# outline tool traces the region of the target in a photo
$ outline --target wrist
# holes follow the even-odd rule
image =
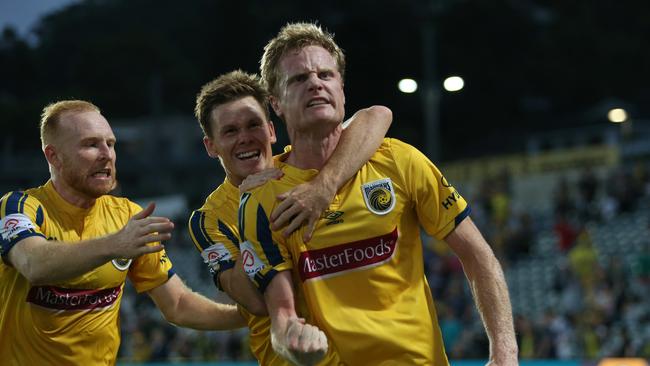
[[[341,182],[339,180],[340,177],[330,174],[322,173],[316,176],[312,182],[320,188],[321,192],[325,192],[330,202],[334,197],[339,187]]]

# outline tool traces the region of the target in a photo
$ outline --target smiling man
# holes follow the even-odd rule
[[[45,185],[23,191],[8,192],[0,201],[0,348],[3,365],[114,365],[120,342],[119,311],[125,280],[129,278],[138,292],[147,292],[170,323],[197,329],[231,329],[243,326],[243,320],[234,306],[216,303],[188,289],[176,275],[160,241],[170,239],[173,224],[168,218],[151,216],[155,206],[151,204],[143,210],[128,199],[109,195],[116,185],[115,146],[116,139],[109,124],[96,106],[86,101],[68,100],[51,104],[44,109],[41,121],[41,138],[44,155],[49,165],[51,178]]]
[[[288,365],[286,361],[272,350],[269,331],[270,323],[263,298],[243,273],[242,265],[251,259],[249,251],[247,258],[240,253],[240,245],[237,214],[239,203],[239,187],[259,184],[267,179],[280,177],[275,170],[264,170],[272,167],[285,156],[272,157],[271,145],[276,142],[275,128],[270,118],[267,92],[261,84],[257,76],[237,70],[220,76],[204,85],[197,98],[195,113],[204,134],[203,142],[209,156],[219,159],[226,173],[226,180],[210,194],[201,208],[193,212],[189,221],[189,231],[198,251],[209,266],[216,285],[240,304],[242,313],[250,329],[250,349],[261,365]],[[305,224],[303,239],[308,241],[315,224],[326,217],[321,217],[321,212],[328,207],[336,192],[368,159],[380,144],[392,121],[392,113],[386,107],[374,106],[359,111],[348,121],[341,140],[330,160],[311,183],[299,186],[281,196],[282,201],[276,214],[275,226],[282,227],[286,224],[285,232],[289,233]]]

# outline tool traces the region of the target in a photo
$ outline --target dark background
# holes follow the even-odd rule
[[[221,1],[195,0],[183,2],[144,0],[82,1],[44,16],[32,30],[35,42],[29,42],[9,26],[1,32],[0,49],[0,141],[19,140],[11,148],[33,150],[39,147],[37,128],[39,112],[46,103],[63,98],[91,99],[111,119],[192,114],[195,95],[203,83],[220,74],[237,68],[256,73],[263,46],[288,21],[316,21],[335,34],[337,42],[346,52],[348,63],[346,82],[347,113],[372,104],[385,104],[393,110],[395,121],[389,133],[422,148],[424,144],[421,93],[401,94],[395,86],[402,77],[423,78],[422,28],[428,24],[435,32],[435,42],[426,45],[433,53],[433,69],[437,86],[446,75],[462,75],[466,87],[458,93],[440,93],[440,157],[443,161],[523,150],[526,136],[550,130],[606,123],[606,109],[616,106],[625,107],[635,119],[647,117],[650,100],[649,71],[650,1],[517,1],[513,0],[401,1]]]

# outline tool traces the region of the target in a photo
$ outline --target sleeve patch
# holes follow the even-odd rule
[[[242,263],[245,271],[248,276],[251,280],[255,278],[255,275],[261,271],[265,268],[265,264],[259,257],[255,251],[252,244],[248,241],[244,241],[241,246],[241,253]]]
[[[208,264],[211,269],[216,272],[219,272],[220,268],[220,263],[228,261],[232,261],[232,255],[226,248],[222,243],[216,243],[203,250],[201,253],[204,263]]]
[[[3,240],[7,241],[25,231],[35,230],[37,228],[35,226],[29,217],[23,214],[18,213],[16,214],[11,214],[4,217],[0,221],[0,235]]]

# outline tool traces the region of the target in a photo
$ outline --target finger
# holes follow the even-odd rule
[[[306,216],[309,215],[304,212],[302,212],[296,216],[292,217],[290,223],[284,231],[283,234],[285,238],[289,236],[295,231],[301,227],[306,220]]]
[[[318,339],[319,349],[326,353],[328,349],[328,345],[327,338],[324,332],[323,331],[319,331]]]
[[[146,208],[145,208],[141,211],[133,216],[132,219],[136,220],[140,220],[145,218],[151,215],[153,212],[155,208],[155,204],[154,202],[150,202]]]
[[[172,221],[168,218],[166,217],[150,216],[148,217],[140,220],[141,225],[144,226],[151,224],[158,223],[168,223]]]
[[[302,328],[302,325],[291,320],[287,329],[287,344],[288,348],[293,350],[297,349]]]
[[[309,221],[306,227],[305,231],[303,235],[303,241],[304,243],[308,243],[311,239],[316,226],[318,220],[312,217]]]
[[[313,326],[310,326],[305,333],[303,331],[304,345],[304,350],[307,352],[312,352],[318,350],[319,344],[318,345],[319,337],[319,329]]]
[[[146,246],[142,247],[141,254],[148,254],[158,252],[164,249],[164,245],[160,244],[158,244],[156,245]]]
[[[277,220],[278,216],[279,216],[285,211],[292,206],[292,202],[285,200],[283,200],[273,211],[270,218],[272,222],[273,221]]]
[[[291,205],[291,206],[283,210],[283,211],[280,215],[276,217],[275,221],[272,221],[272,229],[277,230],[286,225],[289,224],[290,220],[296,215],[300,213],[300,208],[296,207],[295,205]],[[288,201],[283,201],[286,202]]]
[[[143,237],[141,242],[144,244],[148,244],[167,240],[171,239],[172,235],[171,233],[156,233],[154,234],[150,234]]]
[[[144,227],[146,235],[147,234],[156,233],[156,232],[161,233],[169,233],[174,229],[174,225],[171,221],[166,223],[153,223],[148,225]]]

